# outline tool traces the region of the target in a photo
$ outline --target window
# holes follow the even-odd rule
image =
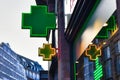
[[[94,80],[93,77],[94,79],[93,75],[94,76],[93,74],[94,70],[94,66],[93,62],[89,61],[88,57],[85,57],[84,60],[84,79],[87,80]]]
[[[94,63],[92,62],[90,62],[89,66],[89,70],[90,80],[94,80]]]
[[[84,59],[84,73],[86,76],[89,72],[89,65],[88,58],[86,56]]]
[[[120,39],[118,42],[118,51],[120,54]]]
[[[115,60],[116,65],[115,63],[116,67],[116,71],[117,75],[120,75],[120,55],[116,57],[116,62]]]
[[[32,73],[30,70],[29,73],[30,78],[33,78]]]
[[[104,60],[111,58],[110,57],[110,49],[111,48],[107,47],[103,49],[103,54]]]
[[[115,45],[115,52],[116,54],[120,54],[120,39]]]
[[[40,78],[39,74],[36,74],[38,80]]]
[[[36,78],[36,74],[33,72],[33,78],[35,79]]]
[[[107,79],[112,77],[112,73],[111,62],[112,64],[111,60],[107,60],[109,61],[106,61],[105,66],[105,78]]]
[[[43,73],[43,75],[42,73],[40,77],[43,78],[48,78],[48,74]]]
[[[89,62],[88,57],[85,57],[84,60],[84,78],[85,80],[89,80],[90,75],[89,74]]]
[[[26,74],[28,77],[29,73],[28,70],[26,70]]]

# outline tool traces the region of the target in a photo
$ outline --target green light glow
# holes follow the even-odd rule
[[[51,29],[55,29],[56,25],[56,21],[55,14],[53,13],[49,13],[47,10],[47,6],[40,5],[38,6],[31,6],[31,13],[23,13],[22,16],[22,29],[30,29],[30,36],[33,37],[46,37],[48,35],[48,31]]]
[[[74,63],[74,80],[76,80],[76,63]]]
[[[100,79],[103,75],[103,69],[102,71],[103,68],[101,64],[99,63],[99,59],[97,58],[95,62],[96,70],[94,72],[94,79],[96,80],[100,80]]]

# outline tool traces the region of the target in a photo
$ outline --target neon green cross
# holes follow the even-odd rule
[[[90,59],[91,60],[97,60],[95,59],[99,56],[101,56],[101,50],[97,49],[96,45],[92,44],[93,45],[89,45],[89,47],[86,51],[86,57],[87,55]]]
[[[102,68],[103,68],[101,64],[99,63],[99,59],[97,58],[95,62],[96,68],[96,70],[94,72],[94,79],[96,80],[100,80],[100,79],[103,75],[103,73]]]
[[[43,56],[43,60],[46,61],[47,61],[51,60],[52,56],[53,56],[57,53],[55,53],[55,49],[51,47],[51,44],[43,44],[43,48],[39,48],[38,54],[40,55],[38,56]]]
[[[48,13],[47,10],[47,6],[42,6],[44,5],[40,6],[31,6],[31,13],[23,13],[22,16],[22,29],[30,29],[30,36],[33,37],[46,37],[48,34],[48,30],[53,29],[55,29],[56,25],[56,18],[54,13]]]
[[[107,26],[102,28],[100,32],[97,34],[96,38],[101,39],[105,39],[109,38],[109,31],[114,32],[116,30],[117,30],[116,22],[115,19],[116,21],[115,16],[111,16],[107,23],[109,24]]]

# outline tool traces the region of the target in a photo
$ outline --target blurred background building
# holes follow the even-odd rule
[[[34,61],[22,56],[15,53],[10,47],[8,43],[1,43],[0,46],[0,79],[3,80],[48,80],[48,71],[44,71],[44,70],[41,65],[37,62]]]
[[[37,64],[39,63],[34,61],[19,55],[18,54],[20,65],[21,63],[24,68],[26,76],[28,80],[40,80],[40,71],[42,71],[44,69],[40,66],[42,65]]]
[[[7,44],[3,43],[1,43],[0,46],[0,79],[3,80],[27,80],[25,73],[25,69],[24,68],[20,63],[18,60],[18,57],[16,53],[12,50],[11,49],[8,43]]]

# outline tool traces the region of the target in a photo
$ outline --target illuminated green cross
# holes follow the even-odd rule
[[[39,52],[38,50],[39,56],[43,56],[43,60],[46,61],[47,61],[51,60],[52,56],[53,56],[57,53],[55,53],[55,49],[51,47],[51,44],[43,44],[43,48],[39,48]]]
[[[97,49],[96,45],[92,44],[92,46],[91,44],[87,50],[86,49],[86,54],[90,59],[91,60],[97,60],[95,59],[99,56],[101,56],[101,50]]]
[[[46,37],[48,34],[48,30],[53,29],[55,29],[56,25],[56,21],[55,14],[53,13],[48,13],[47,10],[47,6],[42,6],[44,5],[40,6],[31,6],[31,13],[23,13],[22,16],[22,29],[30,29],[30,36],[33,37]]]
[[[103,73],[102,68],[103,68],[101,64],[99,63],[99,59],[97,58],[95,62],[96,68],[96,70],[94,72],[94,79],[96,80],[100,80],[100,79],[103,75]]]
[[[108,24],[105,28],[104,26],[97,35],[96,38],[101,39],[105,39],[109,38],[109,31],[114,32],[116,30],[117,30],[116,22],[115,19],[116,21],[115,16],[111,16],[107,23]]]

